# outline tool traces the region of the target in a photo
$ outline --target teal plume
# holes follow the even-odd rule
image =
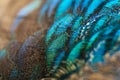
[[[7,74],[9,79],[12,80],[18,79],[19,80],[38,80],[44,78],[53,77],[51,78],[56,78],[56,80],[64,80],[72,74],[77,73],[87,64],[91,65],[89,66],[94,66],[95,64],[100,63],[105,64],[105,55],[108,54],[111,56],[115,55],[116,53],[120,51],[120,1],[118,0],[46,0],[43,5],[40,9],[38,13],[38,17],[36,21],[43,29],[46,24],[48,24],[47,27],[46,31],[44,30],[39,29],[34,33],[27,38],[23,43],[19,43],[17,40],[11,44],[11,46],[0,51],[0,63],[5,65],[5,69],[0,69],[0,75],[1,73],[4,79],[6,74]],[[24,16],[26,16],[37,8],[41,5],[41,0],[35,0],[19,11],[18,16],[26,17]],[[11,29],[14,33],[14,31],[22,20],[23,18],[18,19],[16,18],[12,28]],[[11,66],[9,68],[7,64]],[[4,72],[7,71],[9,72]]]

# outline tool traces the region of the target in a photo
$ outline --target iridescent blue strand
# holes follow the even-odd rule
[[[102,1],[97,0],[93,0],[93,1],[88,8],[85,14],[86,20],[90,15],[91,14],[92,14],[97,7],[105,1],[106,0],[100,0]]]
[[[40,11],[39,14],[38,22],[41,23],[44,19],[47,15],[47,18],[51,18],[53,13],[55,9],[59,4],[61,1],[59,0],[47,0],[46,2]]]
[[[114,54],[114,52],[119,51],[120,47],[119,42],[119,31],[116,29],[119,29],[118,25],[114,25],[115,23],[118,24],[120,11],[118,10],[120,5],[120,4],[119,0],[113,0],[115,1],[109,0],[83,0],[47,0],[40,12],[40,18],[38,18],[42,21],[45,21],[45,18],[50,18],[53,22],[53,23],[49,29],[45,38],[46,46],[46,62],[48,69],[48,71],[52,71],[57,72],[60,66],[61,67],[70,67],[66,64],[70,62],[73,64],[79,59],[80,60],[86,60],[86,62],[90,62],[91,64],[95,64],[100,62],[104,62],[104,56],[106,52],[110,52],[110,54]],[[25,46],[29,46],[29,40],[24,43],[24,44],[20,50],[19,55],[21,65],[23,61],[21,59],[28,53],[22,54],[27,50]],[[23,17],[27,15],[33,11],[33,9],[31,10],[27,8],[23,9],[23,11],[22,9],[18,15],[22,15]],[[19,25],[19,23],[23,20],[20,19],[16,20],[15,25]],[[66,62],[64,66],[60,64],[63,62]],[[27,13],[22,13],[26,10],[28,10]],[[89,58],[87,57],[85,56],[89,56]],[[114,46],[112,47],[109,46]]]
[[[54,33],[56,34],[56,31],[58,35],[59,33],[62,33],[67,30],[66,29],[69,25],[71,21],[73,20],[74,16],[70,14],[65,15],[64,17],[54,23],[48,31],[47,35],[46,35],[46,43],[48,43]],[[61,30],[60,31],[56,29],[61,29],[65,31],[62,31]],[[62,27],[62,28],[59,27]],[[57,30],[57,31],[56,30]],[[61,32],[60,32],[61,31]]]
[[[50,70],[51,67],[52,67],[52,63],[56,62],[54,61],[55,56],[57,56],[59,54],[59,52],[58,52],[60,49],[64,48],[65,44],[68,38],[68,35],[67,34],[62,34],[62,35],[60,35],[59,37],[52,41],[52,43],[50,43],[50,45],[48,46],[47,53],[46,53],[46,56],[47,56],[47,65],[49,70]],[[62,56],[61,59],[62,59]],[[58,57],[60,57],[58,56]],[[60,63],[60,62],[58,64]],[[60,53],[61,53],[61,52]],[[57,66],[57,65],[56,66]],[[54,66],[53,67],[54,67]]]
[[[74,6],[73,11],[74,15],[78,15],[78,11],[79,13],[78,9],[80,6],[80,4],[82,0],[74,0]]]
[[[65,56],[65,51],[64,51],[59,54],[58,55],[55,60],[54,63],[53,68],[54,72],[59,66]]]
[[[111,24],[115,21],[111,19],[116,19],[115,15],[116,16],[118,17],[118,13],[114,12],[111,11],[114,9],[112,9],[117,2],[118,6],[119,4],[118,0],[114,1],[116,2],[108,0],[108,2],[104,0],[101,1],[97,0],[77,0],[69,1],[69,4],[66,5],[64,4],[68,2],[68,0],[64,0],[62,3],[62,1],[60,2],[57,10],[55,14],[55,18],[57,19],[59,19],[58,17],[60,17],[60,19],[59,21],[54,21],[56,22],[55,26],[51,26],[51,27],[48,32],[46,38],[47,44],[52,42],[52,38],[53,40],[57,38],[58,38],[58,36],[65,34],[63,33],[70,33],[69,35],[69,39],[66,44],[65,42],[64,44],[68,45],[66,50],[65,53],[69,55],[64,57],[66,58],[66,60],[74,63],[75,60],[84,56],[79,56],[82,55],[80,54],[84,52],[84,55],[87,56],[88,55],[93,57],[92,61],[90,57],[90,59],[93,64],[98,62],[102,62],[104,61],[103,57],[105,53],[109,50],[110,50],[111,47],[106,48],[107,40],[111,39],[110,35],[111,35],[112,30],[114,30],[117,28],[113,28]],[[72,18],[72,25],[70,20],[64,22],[65,18],[64,14],[69,14],[69,10],[72,8],[73,12],[72,14],[76,16]],[[69,32],[67,32],[67,28],[69,27],[70,29]],[[73,8],[70,6],[74,4],[75,4]],[[58,51],[59,55],[61,54],[62,56],[61,52]],[[58,47],[61,43],[57,43]],[[61,22],[62,23],[58,24],[60,20],[61,20]],[[80,14],[79,15],[75,15],[78,14],[78,13],[80,12]],[[51,49],[54,48],[56,47],[51,47]],[[64,47],[61,49],[64,50]],[[52,56],[54,58],[55,56],[56,55]],[[56,18],[57,14],[58,16],[57,18]],[[65,6],[64,7],[64,8],[61,7]],[[58,12],[62,11],[61,12],[61,13]],[[110,13],[109,14],[109,15],[106,14]],[[81,6],[80,8],[78,7]],[[111,8],[106,8],[109,7]],[[66,24],[68,25],[63,25]],[[49,44],[48,47],[49,49]],[[69,9],[68,7],[69,5]],[[70,27],[68,26],[72,26]],[[55,41],[57,42],[57,40]],[[86,58],[88,57],[84,57]],[[84,12],[85,11],[87,12]],[[84,51],[81,51],[82,50]],[[59,56],[58,57],[59,59]],[[89,62],[89,59],[88,60]]]
[[[56,7],[58,4],[59,2],[60,4],[60,0],[53,0],[52,4],[51,4],[49,9],[48,12],[48,17],[50,17],[52,15],[53,11]]]
[[[5,49],[2,49],[0,52],[0,59],[4,59],[4,57],[5,57],[7,53]]]
[[[67,12],[71,7],[73,2],[73,0],[62,0],[62,1],[59,5],[56,11],[55,16],[55,20],[59,18],[61,17],[59,16],[61,16]]]
[[[104,58],[105,50],[106,49],[105,44],[106,43],[103,39],[103,41],[100,41],[97,47],[95,48],[94,49],[90,54],[90,59],[89,60],[91,65],[93,65],[97,63],[101,63],[99,62],[103,63],[104,62]]]
[[[51,5],[52,0],[47,0],[43,7],[42,8],[39,13],[39,17],[38,21],[40,22],[45,16],[46,11],[47,13],[47,8],[48,10],[50,3]]]
[[[82,12],[88,5],[90,1],[91,0],[84,0],[82,4],[81,11]]]
[[[81,50],[84,46],[85,41],[84,40],[82,41],[75,45],[75,46],[71,51],[69,54],[68,58],[67,59],[68,62],[73,62],[74,63],[76,59],[80,56]]]

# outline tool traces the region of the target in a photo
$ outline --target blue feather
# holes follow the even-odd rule
[[[86,13],[85,14],[86,20],[88,18],[90,14],[92,14],[97,7],[101,4],[102,4],[102,2],[106,1],[104,0],[99,1],[101,0],[94,0],[88,8]]]
[[[53,11],[56,7],[60,1],[61,0],[53,0],[52,4],[51,4],[49,9],[48,12],[48,17],[50,17],[52,15]]]
[[[65,58],[65,51],[64,51],[62,52],[61,52],[55,60],[54,64],[53,69],[56,70],[60,64],[63,58],[64,56]]]
[[[67,38],[68,40],[68,35],[67,34],[63,34],[61,35],[54,40],[50,43],[47,49],[46,55],[47,57],[47,61],[48,67],[51,66],[51,65],[54,61],[54,59],[57,54],[59,54],[58,50],[63,48],[65,45]]]
[[[56,20],[57,19],[65,13],[71,8],[73,0],[62,0],[62,1],[58,7],[56,12],[55,19]]]
[[[90,49],[90,48],[93,44],[95,41],[99,36],[101,32],[100,30],[99,32],[95,33],[90,39],[88,44],[86,48],[87,50]]]
[[[72,25],[72,29],[70,30],[74,31],[78,29],[81,25],[83,17],[80,16],[78,17],[77,18],[74,22],[76,22]]]
[[[91,64],[94,64],[100,62],[104,62],[104,60],[103,55],[104,57],[106,47],[105,46],[105,41],[100,41],[96,48],[95,47],[92,53],[90,53],[90,59],[89,59]]]
[[[73,19],[73,15],[69,14],[66,15],[62,18],[54,23],[48,31],[47,35],[46,36],[46,42],[47,44],[52,37],[55,32],[56,34],[56,29],[60,26],[62,26],[66,28],[66,25],[69,25],[72,19]],[[61,32],[63,32],[62,30]],[[64,31],[64,28],[63,29]]]
[[[65,32],[67,29],[67,28],[72,26],[72,23],[71,25],[73,18],[74,20],[74,16],[72,14],[69,18],[65,18],[67,19],[61,24],[63,25],[60,24],[56,30],[55,34],[58,35]]]
[[[78,11],[77,10],[80,6],[81,0],[74,0],[74,5],[73,12],[75,16]]]
[[[75,42],[77,42],[77,39],[80,33],[81,28],[82,26],[80,28],[73,32],[70,38],[69,46],[72,47]]]
[[[87,7],[90,1],[91,0],[84,0],[83,4],[82,2],[81,12]]]
[[[77,44],[75,46],[71,51],[69,54],[68,58],[67,59],[68,62],[73,62],[80,56],[81,50],[84,46],[83,44],[85,43],[84,39],[83,41],[81,41]]]
[[[46,11],[47,13],[47,9],[48,9],[51,2],[51,0],[47,0],[47,1],[42,8],[39,13],[38,23],[39,22],[41,22],[45,16]]]
[[[104,28],[104,25],[108,22],[109,18],[108,16],[104,16],[101,18],[100,19],[96,24],[93,30],[93,32],[96,31],[100,30],[103,26]]]
[[[115,52],[120,51],[120,44],[119,46],[120,42],[120,28],[119,31],[118,29],[113,37],[112,44],[112,50],[110,50],[110,55],[113,55]]]
[[[2,49],[0,52],[0,59],[4,59],[4,57],[5,57],[7,53],[5,49]]]
[[[114,0],[109,2],[105,5],[105,7],[110,8],[112,8],[113,5],[120,4],[120,1],[118,0]]]

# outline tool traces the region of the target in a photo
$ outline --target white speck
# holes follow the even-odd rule
[[[89,29],[91,27],[89,26],[85,29]]]
[[[117,13],[120,15],[120,12]]]
[[[90,58],[89,60],[91,63],[94,57],[93,52],[91,52],[90,54]]]
[[[88,34],[87,30],[85,33],[86,34]]]
[[[85,29],[85,27],[82,28]]]
[[[84,37],[83,35],[82,40],[85,39],[85,35]]]
[[[85,25],[89,25],[90,23],[89,22]]]
[[[94,48],[95,53],[97,50],[97,48]]]
[[[84,31],[85,30],[81,30],[82,34]]]
[[[118,41],[120,41],[120,35],[118,38]]]

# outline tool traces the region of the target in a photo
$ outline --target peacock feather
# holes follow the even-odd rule
[[[118,26],[119,26],[119,22],[120,20],[119,16],[120,8],[119,10],[120,5],[120,1],[118,0],[113,1],[109,0],[108,1],[104,0],[98,1],[100,0],[73,0],[69,1],[67,0],[63,0],[63,2],[59,3],[58,9],[56,9],[55,18],[56,22],[55,20],[53,24],[54,25],[58,24],[58,26],[51,26],[46,36],[46,41],[47,49],[48,49],[46,53],[47,57],[47,61],[49,61],[49,63],[53,64],[53,68],[51,68],[53,72],[54,71],[57,72],[56,68],[57,70],[56,66],[63,66],[66,65],[67,68],[67,63],[68,62],[70,62],[74,64],[77,59],[79,60],[83,60],[87,63],[89,63],[92,65],[96,64],[94,63],[99,63],[104,62],[104,56],[107,52],[112,51],[110,50],[114,48],[111,46],[116,46],[112,44],[110,44],[114,42],[113,38],[115,37],[115,33],[120,29]],[[73,16],[72,21],[65,20],[64,19],[68,14],[70,14]],[[67,34],[68,36],[61,38],[61,41],[60,38],[63,34]],[[57,59],[55,58],[58,57],[60,61],[59,62],[59,64],[58,64],[53,63],[59,60]],[[63,19],[65,21],[61,23],[63,24],[59,24],[59,20],[60,22],[62,18]],[[60,26],[68,23],[70,25],[65,25],[65,27]],[[48,44],[51,44],[54,43],[54,45],[58,45],[55,47],[56,46],[52,46]],[[54,50],[55,52],[48,51],[50,47],[51,50]],[[66,64],[62,64],[63,61],[67,62],[66,63]],[[68,3],[67,5],[63,5],[67,2]],[[62,56],[61,58],[60,54],[66,56]],[[75,7],[72,7],[72,5],[75,5]],[[116,51],[118,50],[120,49],[116,48]],[[64,46],[60,46],[64,44]],[[114,40],[117,41],[117,40],[118,39]],[[50,55],[50,56],[48,55],[49,53]],[[59,30],[59,35],[58,33]],[[114,52],[115,54],[115,51],[113,51]],[[59,53],[59,57],[58,55]],[[52,62],[51,60],[52,58]]]
[[[86,64],[93,66],[98,63],[106,64],[105,63],[105,55],[107,54],[112,57],[116,53],[120,51],[120,0],[46,0],[44,4],[38,13],[39,13],[38,17],[37,22],[40,26],[44,27],[47,22],[49,25],[48,30],[46,31],[39,30],[32,35],[31,35],[22,43],[17,42],[10,44],[14,44],[14,50],[9,46],[1,51],[0,52],[0,61],[2,65],[4,63],[9,73],[9,77],[7,77],[11,80],[19,79],[20,80],[38,80],[47,77],[55,78],[57,80],[65,80],[66,78],[71,76],[72,74],[81,72],[83,68]],[[37,8],[39,8],[39,7],[42,2],[41,0],[34,0],[34,1],[19,11],[18,16],[26,17],[24,16],[26,16]],[[16,18],[12,28],[11,29],[12,33],[14,31],[22,20],[22,18],[18,19],[19,18]],[[6,65],[8,62],[6,64],[7,59],[10,63],[11,67],[9,69]],[[0,74],[4,75],[7,73],[2,73]],[[4,72],[7,70],[3,71],[1,70],[0,72]],[[93,67],[93,69],[97,70]],[[51,19],[50,24],[49,22]]]

